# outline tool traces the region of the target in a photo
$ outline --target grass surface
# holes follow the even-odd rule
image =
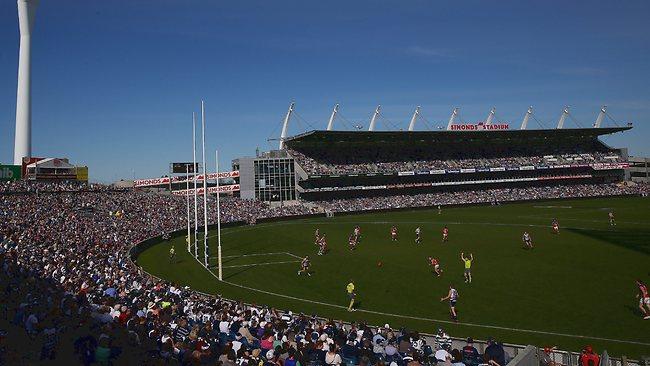
[[[155,245],[138,256],[138,264],[153,275],[209,293],[218,293],[228,298],[344,320],[365,320],[374,325],[388,323],[393,327],[403,326],[431,333],[441,326],[453,336],[483,338],[493,336],[504,342],[521,344],[556,345],[562,349],[577,350],[590,343],[599,351],[606,349],[613,357],[624,354],[634,358],[650,354],[650,320],[641,320],[634,280],[638,278],[650,284],[650,200],[638,198],[590,199],[445,209],[439,214],[435,209],[296,220],[225,229],[222,233],[224,279],[230,283],[220,283],[185,251],[184,237]],[[451,283],[461,293],[457,306],[460,324],[449,323],[448,304],[439,302]],[[464,284],[460,252],[474,253],[473,283]],[[357,288],[359,312],[345,312],[348,301],[344,286],[353,278]],[[330,252],[324,256],[317,256],[313,241],[316,228],[327,235]],[[362,241],[353,253],[347,247],[347,237],[357,223],[362,229]],[[297,276],[298,258],[306,255],[312,258],[312,277]],[[434,277],[426,261],[427,256],[438,257],[445,272],[442,277]],[[531,233],[535,246],[533,250],[522,250],[521,236],[525,229]],[[397,244],[390,241],[389,231],[392,224],[398,225],[400,239]],[[414,230],[418,225],[423,229],[423,244],[414,244]],[[616,213],[617,227],[610,228],[606,215],[611,208]],[[441,244],[441,230],[445,224],[450,228],[450,241]],[[169,264],[168,251],[173,242],[178,253],[176,262]],[[551,233],[550,222],[554,217],[560,221],[561,234]],[[210,233],[209,244],[216,255],[216,233]],[[265,292],[241,288],[238,284]]]

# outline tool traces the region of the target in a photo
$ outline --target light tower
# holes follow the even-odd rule
[[[40,0],[17,0],[20,35],[19,64],[18,73],[16,115],[15,140],[14,151],[14,165],[22,164],[22,157],[31,157],[31,77],[30,73],[31,65],[31,33],[33,28],[36,9]]]

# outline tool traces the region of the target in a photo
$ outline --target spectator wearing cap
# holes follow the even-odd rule
[[[470,366],[477,366],[480,362],[480,355],[476,348],[473,345],[473,340],[470,336],[467,340],[467,344],[462,348],[462,361],[465,365]]]
[[[588,345],[583,349],[583,350],[579,358],[579,364],[582,366],[599,366],[600,361],[600,357],[593,350],[592,346]]]

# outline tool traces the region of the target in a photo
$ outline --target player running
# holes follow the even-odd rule
[[[533,249],[532,239],[530,235],[527,231],[525,231],[522,237],[522,241],[524,242],[524,249]]]
[[[438,214],[440,215],[442,212],[441,205],[438,204],[437,206]]]
[[[302,259],[301,264],[301,269],[296,273],[299,275],[303,274],[301,273],[305,273],[309,276],[311,276],[311,274],[309,270],[311,264],[310,261],[309,256],[306,256]]]
[[[442,239],[443,243],[448,241],[449,230],[447,226],[445,226],[442,231]]]
[[[449,291],[446,297],[441,298],[440,301],[442,302],[448,300],[449,300],[450,312],[451,317],[454,321],[458,322],[458,319],[456,310],[455,306],[459,295],[458,291],[451,285],[449,287]]]
[[[324,255],[327,251],[327,242],[325,234],[323,234],[320,239],[319,242],[319,248],[318,255],[320,256]]]
[[[356,248],[357,243],[355,239],[355,237],[353,233],[352,232],[349,236],[348,241],[350,251],[351,250],[355,250]]]
[[[428,258],[428,262],[431,267],[433,267],[434,271],[434,272],[438,277],[441,276],[441,275],[443,271],[440,267],[440,263],[438,259],[437,258],[429,257]]]
[[[610,226],[616,226],[613,210],[608,213],[608,218]]]
[[[418,226],[415,230],[415,236],[416,234],[415,243],[417,244],[421,244],[421,228]]]
[[[317,246],[319,245],[320,237],[320,232],[318,228],[315,231],[315,240],[314,244]]]
[[[559,225],[558,220],[554,218],[552,221],[552,229],[554,234],[559,234]]]
[[[461,259],[464,263],[464,275],[465,283],[471,283],[472,281],[471,271],[471,267],[473,260],[473,254],[471,253],[470,252],[469,257],[465,257],[463,252],[462,254],[461,252]]]
[[[358,243],[360,241],[361,235],[361,230],[360,226],[356,225],[353,232],[355,237],[355,241]]]
[[[398,241],[398,230],[396,226],[394,225],[390,228],[391,241],[396,242]]]
[[[169,262],[172,263],[174,261],[175,257],[175,249],[173,245],[172,245],[169,251]]]
[[[352,280],[349,280],[351,281],[347,284],[346,289],[350,302],[348,308],[348,312],[356,311],[357,310],[353,308],[356,296],[355,290],[355,286]]]
[[[639,298],[639,307],[643,314],[643,319],[650,320],[650,297],[647,286],[642,282],[640,280],[636,280],[636,283],[639,289],[639,292],[636,297]]]

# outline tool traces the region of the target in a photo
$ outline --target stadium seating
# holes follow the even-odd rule
[[[376,364],[381,361],[393,361],[402,366],[412,359],[431,364],[431,353],[417,333],[388,327],[375,328],[364,324],[344,325],[301,314],[283,313],[264,307],[252,307],[202,294],[144,274],[129,258],[129,247],[148,238],[185,228],[185,198],[133,190],[114,190],[109,187],[48,183],[0,182],[0,287],[3,291],[2,328],[6,351],[2,356],[7,364],[32,364],[49,359],[68,364],[89,364],[93,362],[141,364],[152,362],[167,362],[181,364],[214,364],[218,359],[225,365],[258,365],[262,362],[277,363],[292,357],[304,365],[322,365],[329,346],[335,343],[346,348],[345,363]],[[605,184],[493,190],[468,194],[442,193],[435,195],[332,201],[322,203],[328,210],[341,211],[380,209],[438,204],[454,204],[564,197],[583,197],[630,194],[649,191],[647,187]],[[273,208],[264,203],[231,198],[222,200],[222,217],[224,222],[247,221],[263,218],[313,213],[313,208],[301,205]],[[210,212],[210,223],[216,220]]]

